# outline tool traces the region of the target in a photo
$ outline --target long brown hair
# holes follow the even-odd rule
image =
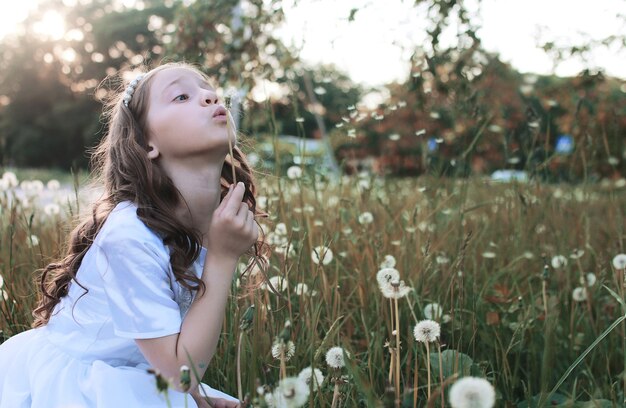
[[[168,63],[149,71],[138,83],[128,107],[123,102],[123,85],[118,93],[105,104],[104,116],[108,126],[108,132],[94,151],[91,159],[92,163],[93,178],[104,186],[103,196],[92,205],[90,216],[84,218],[70,234],[67,245],[66,256],[61,260],[50,264],[42,270],[39,282],[40,292],[37,306],[33,312],[34,319],[33,328],[45,325],[49,320],[55,307],[68,292],[70,283],[74,281],[80,285],[76,276],[82,260],[110,213],[117,204],[124,201],[131,201],[138,207],[137,214],[145,225],[163,237],[163,241],[170,249],[170,261],[174,275],[179,283],[188,289],[204,293],[205,287],[204,282],[189,272],[189,267],[200,254],[201,240],[199,232],[187,227],[174,218],[174,210],[181,202],[181,196],[172,181],[158,165],[147,157],[147,118],[150,83],[156,72],[173,67],[182,67],[195,71],[209,82],[207,76],[194,66],[184,63]],[[247,187],[243,198],[255,215],[261,214],[256,207],[256,186],[252,170],[243,153],[237,146],[233,146],[233,157],[227,155],[221,175],[221,198],[226,194],[228,186],[233,183],[232,170],[234,166],[236,181],[242,181]],[[268,250],[260,227],[261,234],[250,252],[262,264],[266,261],[261,252]],[[87,294],[88,289],[81,285]]]

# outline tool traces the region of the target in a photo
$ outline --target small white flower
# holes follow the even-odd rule
[[[272,346],[271,352],[272,356],[276,359],[280,359],[281,355],[281,352],[284,353],[285,361],[288,361],[295,353],[295,344],[291,340],[286,343],[286,345],[283,341],[278,341],[274,342]]]
[[[278,386],[272,394],[272,402],[271,406],[278,408],[297,408],[303,406],[308,401],[309,393],[310,393],[309,386],[302,380],[296,377],[288,377],[280,381]]]
[[[454,383],[451,388],[449,394],[449,400],[452,408],[492,408],[495,403],[495,391],[492,385],[484,379],[475,377],[463,377]]]
[[[333,253],[331,249],[327,247],[323,246],[319,246],[314,248],[311,254],[311,257],[314,263],[319,265],[321,263],[324,265],[328,265],[332,261],[333,257]]]
[[[292,166],[287,169],[287,174],[288,178],[293,180],[301,178],[302,174],[302,168],[298,166]]]
[[[306,367],[298,374],[298,378],[303,381],[308,385],[306,386],[311,386],[312,381],[312,389],[313,391],[317,390],[319,386],[323,383],[324,379],[322,372],[318,368]]]
[[[426,319],[433,320],[438,320],[442,317],[443,313],[443,309],[441,307],[438,303],[430,303],[425,306],[423,312]]]
[[[626,254],[618,254],[613,258],[612,263],[615,269],[620,270],[626,269]]]
[[[305,283],[298,283],[295,288],[295,292],[297,296],[306,295],[308,292],[308,285]]]
[[[385,257],[383,261],[380,265],[381,270],[382,269],[387,268],[394,268],[396,264],[396,260],[394,256],[390,255],[385,255]]]
[[[373,222],[373,215],[369,212],[364,212],[358,216],[358,222],[363,225],[365,225],[369,224]]]
[[[345,366],[344,353],[343,348],[339,347],[334,347],[329,349],[325,357],[327,365],[332,368],[338,369]],[[346,350],[346,355],[349,359],[350,355]]]
[[[568,262],[566,257],[562,255],[557,255],[552,258],[551,263],[552,267],[556,269],[561,268],[567,266]]]
[[[432,320],[423,320],[418,322],[414,329],[414,336],[417,341],[425,343],[435,342],[440,336],[440,325],[436,322]]]
[[[587,293],[586,288],[582,287],[577,287],[573,290],[572,295],[572,297],[574,301],[578,302],[582,302],[586,300],[587,298]]]

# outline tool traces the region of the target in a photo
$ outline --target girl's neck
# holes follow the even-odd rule
[[[220,199],[221,187],[220,183],[223,161],[217,166],[205,166],[199,169],[186,166],[169,165],[165,170],[182,196],[182,201],[176,211],[175,215],[178,220],[185,225],[198,231],[201,235],[203,239],[203,245],[205,245],[204,239],[209,229],[213,213],[220,203]]]

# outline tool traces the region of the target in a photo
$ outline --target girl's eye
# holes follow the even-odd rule
[[[181,94],[174,98],[174,101],[183,101],[189,99],[188,95],[184,94]]]

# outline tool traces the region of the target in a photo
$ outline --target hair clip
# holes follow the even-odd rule
[[[123,99],[123,102],[126,107],[128,107],[137,86],[139,82],[144,76],[144,74],[139,74],[134,80],[130,82],[125,91]]]

